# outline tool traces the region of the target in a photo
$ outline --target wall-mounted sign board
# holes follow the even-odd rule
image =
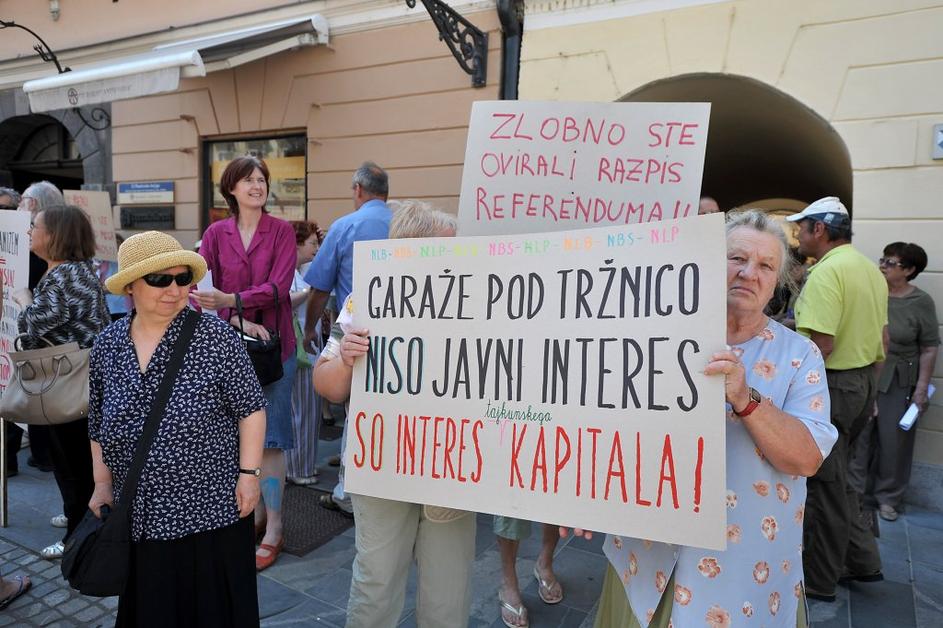
[[[118,183],[118,205],[135,204],[174,203],[174,181],[151,181],[149,182],[132,182]]]
[[[173,205],[163,206],[145,206],[121,207],[120,217],[121,221],[121,228],[126,229],[155,230],[175,230],[175,209]]]

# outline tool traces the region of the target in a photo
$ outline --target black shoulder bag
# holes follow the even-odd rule
[[[243,327],[243,310],[240,296],[238,291],[235,295],[237,313],[239,318],[241,338],[251,361],[260,384],[264,386],[275,382],[282,378],[284,374],[281,356],[281,343],[278,329],[270,330],[270,340],[263,340],[245,335]],[[272,283],[275,301],[276,320],[279,306],[277,286]],[[257,314],[257,323],[261,324],[261,310]]]
[[[197,313],[188,310],[180,333],[145,424],[119,498],[112,509],[105,505],[101,507],[101,518],[97,517],[89,510],[66,541],[61,566],[62,574],[72,587],[84,595],[104,597],[124,594],[130,567],[131,515],[138,482],[151,446],[189,344],[200,318]]]

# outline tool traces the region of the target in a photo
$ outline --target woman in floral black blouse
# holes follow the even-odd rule
[[[95,251],[94,233],[87,217],[81,209],[73,206],[52,206],[36,214],[30,228],[30,250],[46,262],[49,267],[32,292],[25,288],[12,296],[23,308],[18,318],[19,333],[26,335],[23,344],[28,350],[46,346],[46,341],[55,345],[76,342],[83,348],[89,348],[110,320],[100,283],[91,261]],[[68,520],[66,539],[82,519],[93,487],[91,458],[86,438],[87,420],[77,416],[75,421],[49,427],[50,447],[55,476],[63,501],[64,513]],[[61,557],[64,543],[60,541],[44,549],[41,554],[48,559]]]
[[[132,507],[132,552],[129,582],[119,602],[117,626],[246,627],[259,625],[256,589],[252,513],[259,499],[259,471],[265,427],[265,399],[239,335],[229,324],[215,316],[201,315],[147,456]],[[96,514],[120,494],[144,425],[182,329],[188,302],[188,288],[206,274],[206,264],[198,254],[184,250],[172,236],[151,230],[128,238],[119,250],[119,271],[105,282],[110,293],[130,295],[134,307],[131,315],[112,324],[96,341],[90,359],[89,433],[94,464],[95,488],[88,507]]]

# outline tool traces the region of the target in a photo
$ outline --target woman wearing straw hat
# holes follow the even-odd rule
[[[260,496],[259,479],[265,423],[265,399],[239,335],[229,324],[213,316],[201,314],[147,455],[132,506],[132,558],[128,586],[119,600],[117,626],[258,626],[258,606],[255,583],[253,524],[250,518]],[[132,313],[109,326],[95,343],[90,359],[89,431],[94,469],[95,488],[88,506],[99,517],[102,504],[111,505],[120,493],[145,423],[187,315],[188,289],[205,275],[207,268],[201,255],[183,249],[172,236],[151,230],[129,237],[118,250],[119,271],[105,281],[110,293],[128,295],[133,303]]]
[[[256,568],[261,571],[274,563],[283,545],[281,505],[286,473],[284,450],[293,449],[291,394],[296,370],[295,341],[290,294],[297,258],[294,229],[285,221],[271,216],[265,208],[269,186],[269,171],[264,162],[258,158],[247,156],[234,159],[228,164],[220,178],[220,190],[232,213],[231,217],[214,223],[204,233],[199,250],[212,274],[214,289],[193,292],[193,298],[201,307],[217,310],[221,317],[237,327],[241,325],[247,334],[265,340],[270,340],[271,331],[279,333],[283,376],[263,387],[267,402],[267,424],[261,475],[262,505],[256,512],[256,528],[263,535],[256,556]],[[237,298],[242,302],[244,320],[241,324],[236,310]]]

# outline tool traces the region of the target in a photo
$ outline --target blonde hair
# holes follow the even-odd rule
[[[436,208],[427,202],[411,199],[392,201],[388,203],[393,213],[390,224],[389,237],[393,239],[431,237],[439,235],[446,230],[450,230],[454,232],[457,228],[457,220],[454,216]]]
[[[787,287],[793,291],[797,288],[792,277],[792,270],[796,264],[789,252],[789,245],[784,231],[779,223],[767,213],[758,209],[745,209],[728,212],[726,222],[726,234],[728,238],[733,231],[741,227],[749,228],[761,233],[765,233],[774,237],[779,242],[781,250],[781,259],[777,287]]]

